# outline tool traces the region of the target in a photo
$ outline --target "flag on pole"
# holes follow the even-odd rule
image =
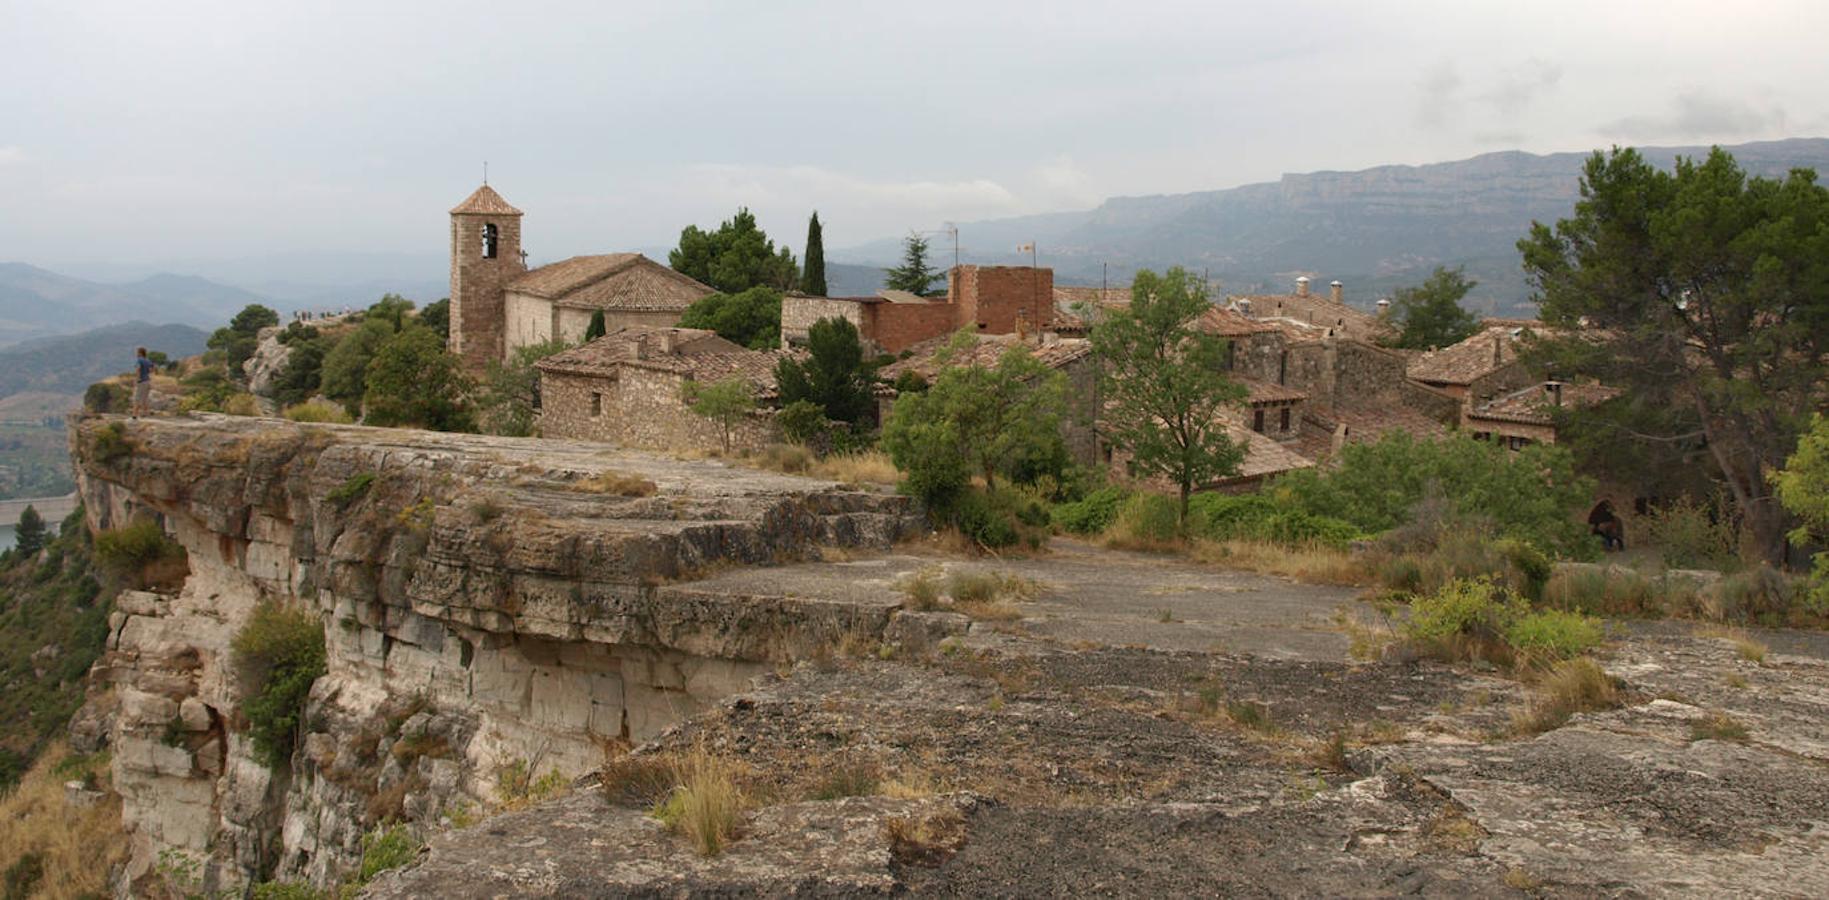
[[[1032,242],[1018,246],[1017,252],[1034,252],[1035,246]]]

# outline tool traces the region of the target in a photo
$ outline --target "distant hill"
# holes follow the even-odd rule
[[[882,289],[886,274],[885,268],[873,266],[833,263],[829,261],[826,265],[827,295],[837,297],[872,296]]]
[[[1013,252],[1019,244],[1036,241],[1044,264],[1055,268],[1057,283],[1098,284],[1105,263],[1113,284],[1127,283],[1135,269],[1181,265],[1208,272],[1228,294],[1289,289],[1298,275],[1345,282],[1347,299],[1365,307],[1397,287],[1419,283],[1435,265],[1463,265],[1479,284],[1469,304],[1489,314],[1528,311],[1528,290],[1515,246],[1533,220],[1550,221],[1571,215],[1586,152],[1543,155],[1511,151],[1422,166],[1385,166],[1359,171],[1284,175],[1279,181],[1197,193],[1109,199],[1096,209],[960,224],[967,262],[1026,265],[1027,255]],[[1725,147],[1750,173],[1778,176],[1797,166],[1829,172],[1829,139],[1801,138]],[[849,263],[882,263],[898,259],[901,241],[890,239],[830,252],[831,257]],[[1707,147],[1640,148],[1651,162],[1669,168],[1677,155],[1704,156]]]
[[[179,324],[153,325],[137,320],[68,335],[36,339],[0,349],[0,399],[29,392],[64,395],[79,395],[94,382],[132,369],[135,350],[138,345],[164,352],[174,359],[203,352],[208,333],[198,328]]]
[[[63,275],[23,263],[0,263],[0,347],[35,338],[79,332],[100,322],[120,322],[152,316],[167,321],[208,328],[220,326],[248,303],[266,302],[258,294],[195,277],[161,274],[122,284],[106,284]]]

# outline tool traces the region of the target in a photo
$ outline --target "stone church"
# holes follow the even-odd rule
[[[624,327],[666,328],[676,325],[685,308],[714,289],[635,252],[580,256],[528,270],[522,248],[522,213],[486,183],[451,211],[449,348],[473,371],[480,371],[492,360],[505,360],[516,348],[557,338],[576,343],[581,340],[595,311],[603,310],[609,331]]]

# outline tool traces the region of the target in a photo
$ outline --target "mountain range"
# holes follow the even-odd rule
[[[1436,265],[1461,266],[1479,283],[1467,305],[1486,314],[1529,312],[1529,293],[1515,245],[1534,220],[1549,222],[1571,215],[1587,153],[1534,154],[1510,150],[1424,166],[1392,165],[1351,172],[1328,171],[1286,175],[1277,181],[1183,194],[1111,198],[1094,209],[959,224],[962,258],[969,263],[1028,265],[1029,255],[1014,248],[1035,241],[1042,265],[1054,267],[1057,284],[1126,284],[1137,269],[1182,265],[1217,280],[1223,293],[1287,291],[1297,276],[1343,281],[1349,301],[1368,306],[1398,287],[1420,283]],[[1829,139],[1798,138],[1725,147],[1749,173],[1779,177],[1795,166],[1829,171]],[[831,259],[854,264],[892,265],[901,257],[901,240],[888,239],[830,251]],[[1703,157],[1708,147],[1639,148],[1652,163],[1669,168],[1677,156]],[[933,244],[935,256],[950,256],[951,247]]]

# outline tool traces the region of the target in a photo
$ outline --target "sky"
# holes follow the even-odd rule
[[[1703,144],[1829,134],[1829,2],[1403,2],[1029,2],[561,2],[0,0],[0,261],[151,263],[264,255],[445,254],[448,210],[476,188],[487,160],[490,184],[526,213],[524,242],[535,263],[581,253],[671,246],[683,225],[713,226],[743,204],[798,255],[809,211],[819,210],[830,249],[971,220],[1094,207],[1105,197],[1218,189],[1299,172],[1457,159],[1495,150],[1562,151],[1621,145]]]

